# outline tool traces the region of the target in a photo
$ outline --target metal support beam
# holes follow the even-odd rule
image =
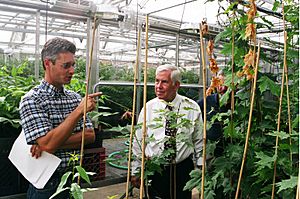
[[[39,9],[36,13],[36,23],[35,40],[36,40],[35,45],[35,79],[38,80],[39,78],[39,67],[40,51],[40,47],[39,49],[40,41],[40,12]]]
[[[92,31],[93,31],[91,27],[96,26],[96,24],[93,24],[92,20],[89,17],[87,20],[87,37],[86,64],[86,75],[88,75],[88,70],[87,70],[90,63],[89,64],[90,56],[90,49],[92,45],[92,42],[94,42],[94,48],[92,56],[91,70],[91,74],[88,91],[89,91],[90,94],[93,90],[93,85],[94,85],[98,82],[99,76],[99,61],[98,57],[99,41],[99,31],[97,28],[95,36],[94,41],[92,41]]]
[[[177,32],[176,37],[176,46],[175,59],[176,59],[175,62],[175,66],[178,67],[179,67],[179,35]]]

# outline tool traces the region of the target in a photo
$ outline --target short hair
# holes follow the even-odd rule
[[[48,40],[45,44],[41,52],[41,57],[43,65],[44,70],[45,69],[44,62],[45,59],[50,59],[54,65],[59,53],[69,52],[73,54],[75,54],[76,50],[76,48],[75,44],[65,39],[57,37],[54,38],[49,40]]]
[[[181,73],[178,68],[172,65],[161,65],[157,67],[156,70],[156,75],[161,72],[164,71],[171,70],[171,79],[173,82],[174,85],[177,82],[179,82],[180,84],[181,80]]]

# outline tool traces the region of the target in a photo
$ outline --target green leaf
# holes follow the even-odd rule
[[[227,102],[228,103],[231,92],[231,89],[229,89],[225,92],[226,93],[222,95],[220,99],[220,106],[226,106]]]
[[[71,186],[71,190],[70,188],[71,194],[72,195],[74,199],[83,199],[83,193],[80,187],[77,183],[72,183]]]
[[[63,189],[63,187],[66,183],[69,177],[72,173],[73,172],[69,171],[65,173],[61,178],[60,184],[58,186],[57,190],[59,190]]]
[[[275,1],[273,5],[272,11],[273,10],[274,11],[278,11],[277,10],[281,4],[279,1]]]
[[[11,75],[12,77],[16,77],[17,75],[17,68],[16,67],[12,67],[11,71]]]
[[[223,48],[220,53],[224,55],[231,55],[232,51],[231,53],[232,49],[231,51],[232,47],[232,44],[230,43],[225,43],[223,47]]]
[[[278,136],[281,140],[289,138],[291,136],[289,134],[283,131],[277,132],[279,131],[274,131],[267,134],[268,135],[276,137]]]
[[[277,183],[276,182],[276,186],[280,187],[278,188],[280,189],[276,192],[279,193],[284,190],[289,189],[293,189],[297,186],[298,178],[297,176],[290,176],[290,179],[286,180],[282,180],[281,182]]]
[[[107,196],[107,199],[114,199],[118,197],[118,195],[115,195],[111,196]]]
[[[275,155],[271,157],[265,154],[265,153],[261,151],[259,152],[255,152],[257,160],[258,159],[260,160],[255,163],[257,166],[258,164],[258,170],[262,170],[263,168],[268,167],[270,169],[271,169],[273,164],[275,160]]]
[[[98,108],[107,110],[111,110],[111,108],[109,107],[102,106],[98,106]]]
[[[292,121],[292,128],[298,127],[299,125],[299,113],[296,118]]]
[[[15,128],[21,127],[20,126],[20,121],[22,120],[18,119],[11,119],[4,117],[0,117],[0,123],[9,123]]]
[[[62,192],[66,190],[70,189],[70,187],[67,187],[56,191],[49,199],[52,199],[56,197],[54,196],[56,196]]]
[[[92,120],[96,119],[97,118],[102,116],[105,117],[115,115],[119,113],[117,112],[112,113],[110,112],[100,112],[96,113],[93,117],[92,115]]]
[[[278,96],[279,96],[280,90],[280,88],[278,84],[277,84],[272,80],[268,77],[266,76],[262,76],[258,81],[260,84],[258,86],[260,90],[261,93],[265,92],[266,90],[270,90],[273,95]]]
[[[80,176],[81,177],[87,182],[91,185],[91,183],[89,177],[86,172],[85,169],[80,166],[77,166],[75,167],[78,172]]]
[[[231,36],[232,34],[232,29],[230,28],[226,28],[225,30],[219,33],[218,34],[215,38],[214,43],[216,43],[221,40],[221,39],[226,40],[226,38]]]
[[[202,174],[200,169],[195,169],[191,171],[189,175],[190,175],[191,179],[187,182],[184,188],[184,190],[191,190],[199,185],[201,181],[201,176]]]
[[[91,176],[97,174],[94,172],[86,172],[88,176],[89,174]],[[79,176],[79,173],[75,173],[73,179],[74,179]],[[105,160],[106,160],[106,159],[105,158]]]

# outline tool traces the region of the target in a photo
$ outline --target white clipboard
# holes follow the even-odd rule
[[[43,151],[41,157],[38,158],[32,157],[30,150],[31,146],[27,144],[24,132],[22,131],[19,136],[15,141],[8,157],[9,159],[24,177],[34,186],[39,189],[43,189],[45,185],[53,174],[62,160],[57,157],[47,152]]]

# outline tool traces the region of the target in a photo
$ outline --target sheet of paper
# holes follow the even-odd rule
[[[48,181],[60,163],[61,159],[47,152],[43,151],[41,157],[38,158],[32,157],[30,151],[31,145],[27,145],[25,135],[22,130],[19,136],[14,143],[9,155],[9,159],[26,179],[38,189],[42,189]]]

